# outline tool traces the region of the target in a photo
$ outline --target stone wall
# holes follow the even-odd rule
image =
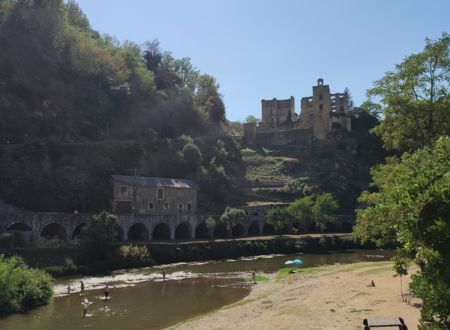
[[[266,130],[257,128],[255,136],[253,141],[247,141],[245,142],[252,145],[273,146],[280,146],[295,142],[302,144],[306,144],[310,142],[313,138],[313,134],[312,129],[304,129],[298,128],[282,130]]]

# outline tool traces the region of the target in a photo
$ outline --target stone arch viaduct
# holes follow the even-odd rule
[[[218,223],[211,234],[205,223],[207,215],[117,215],[118,226],[117,230],[119,240],[124,241],[182,240],[235,237],[266,235],[276,234],[274,228],[266,222],[265,217],[266,212],[271,206],[260,206],[256,207],[244,207],[247,215],[244,222],[228,229],[222,224]],[[22,232],[26,241],[32,241],[44,238],[56,238],[66,241],[76,240],[82,229],[90,220],[92,214],[82,213],[77,214],[46,212],[29,212],[10,207],[5,209],[0,207],[0,235],[6,232]],[[340,231],[350,231],[353,224],[352,220],[338,221],[338,227],[333,229],[340,229]],[[211,216],[217,219],[219,216]]]

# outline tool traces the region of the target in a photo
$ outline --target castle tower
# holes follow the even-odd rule
[[[317,80],[317,85],[313,87],[313,95],[309,97],[305,97],[301,99],[301,104],[300,127],[304,129],[312,129],[315,137],[318,139],[325,139],[328,133],[335,127],[340,127],[350,131],[351,129],[351,121],[348,109],[348,93],[341,93],[331,94],[330,91],[329,85],[324,85],[323,79],[321,78]]]
[[[330,129],[330,114],[332,105],[329,85],[324,85],[321,77],[317,82],[317,86],[313,86],[313,111],[314,117],[313,128],[314,136],[318,139],[325,139]]]

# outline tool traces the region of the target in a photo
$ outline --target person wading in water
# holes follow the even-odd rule
[[[104,290],[104,297],[105,301],[108,300],[109,296],[110,289],[108,284],[106,284]]]

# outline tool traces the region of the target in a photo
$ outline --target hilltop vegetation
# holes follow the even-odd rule
[[[111,198],[110,175],[114,173],[193,178],[200,183],[202,205],[208,207],[233,191],[233,184],[241,173],[240,152],[232,140],[213,138],[222,135],[225,123],[225,108],[214,77],[200,73],[187,58],[179,59],[160,49],[157,41],[148,42],[142,47],[130,42],[120,43],[110,36],[103,36],[92,29],[86,17],[74,1],[52,0],[5,0],[0,3],[0,119],[0,197],[13,204],[35,210],[72,211],[76,209],[84,211],[96,211],[110,207],[109,202]],[[214,136],[208,140],[195,137]]]

